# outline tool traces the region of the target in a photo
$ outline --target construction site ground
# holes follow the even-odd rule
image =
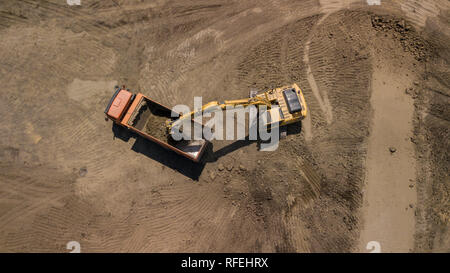
[[[80,242],[82,252],[368,252],[367,243],[377,241],[383,252],[450,252],[449,113],[450,75],[450,6],[447,0],[380,0],[381,5],[370,5],[364,0],[253,0],[245,1],[199,0],[172,1],[164,0],[81,0],[81,5],[68,5],[65,0],[18,0],[0,2],[0,81],[0,252],[68,252],[66,245],[71,241]],[[193,107],[195,97],[201,96],[204,101],[246,98],[250,89],[264,90],[294,83],[301,87],[309,107],[308,117],[299,124],[291,125],[276,151],[262,152],[255,141],[214,141],[204,156],[204,162],[196,164],[106,121],[103,111],[118,84],[171,107],[181,103]]]

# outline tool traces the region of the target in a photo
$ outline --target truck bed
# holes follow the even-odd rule
[[[170,119],[172,111],[168,108],[153,101],[142,95],[142,98],[132,114],[128,122],[130,128],[146,138],[158,143],[167,148],[190,158],[195,161],[198,161],[203,151],[206,144],[206,140],[189,140],[175,141],[167,134],[166,127],[166,120]]]
[[[171,111],[145,98],[144,98],[140,104],[136,109],[135,112],[137,112],[133,119],[130,118],[129,125],[154,137],[162,141],[168,141],[168,136],[166,133],[166,129],[165,124],[166,120],[171,118]]]

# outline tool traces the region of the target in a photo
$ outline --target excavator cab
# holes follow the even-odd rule
[[[283,91],[283,96],[286,102],[288,109],[289,113],[293,114],[294,113],[300,112],[302,110],[302,106],[298,95],[297,94],[296,90],[294,88],[290,88]]]
[[[306,117],[307,113],[307,106],[301,89],[295,83],[289,86],[285,86],[278,88],[272,89],[262,93],[254,95],[256,97],[266,98],[272,104],[272,108],[268,110],[269,119],[268,123],[272,126],[278,125],[281,126],[287,125],[301,120]]]

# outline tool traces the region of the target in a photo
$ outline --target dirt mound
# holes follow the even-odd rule
[[[391,32],[393,33],[393,38],[399,40],[404,50],[414,55],[415,58],[419,61],[426,61],[430,59],[434,51],[433,46],[422,37],[418,34],[414,27],[403,19],[399,19],[391,16],[387,16],[371,15],[372,26],[378,31]]]

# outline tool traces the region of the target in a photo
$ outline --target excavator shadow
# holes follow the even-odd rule
[[[223,147],[216,151],[212,151],[213,145],[211,144],[209,149],[205,152],[204,157],[204,161],[207,163],[211,162],[215,162],[220,158],[239,149],[250,145],[256,142],[259,150],[261,142],[260,140],[250,140],[248,136],[242,140],[238,140],[224,147]],[[296,135],[301,133],[302,127],[302,122],[295,122],[297,123],[290,124],[286,126],[287,135]]]
[[[301,133],[302,129],[302,121],[298,122],[287,125],[287,135],[296,135]]]
[[[196,181],[198,180],[205,166],[206,162],[200,162],[196,163],[188,159],[162,147],[155,143],[129,131],[121,126],[114,124],[112,130],[115,137],[127,142],[132,138],[136,139],[131,149],[135,152],[142,154],[149,158],[158,162]],[[207,145],[205,153],[208,153],[209,145]]]
[[[213,151],[213,144],[209,142],[206,147],[201,161],[196,163],[188,159],[162,147],[151,141],[129,131],[123,127],[114,124],[112,129],[115,138],[118,138],[127,143],[131,137],[136,139],[131,149],[136,152],[144,155],[149,158],[158,162],[194,180],[198,181],[199,178],[206,164],[211,162],[215,162],[220,158],[239,149],[257,142],[259,148],[260,140],[251,140],[247,137],[242,140],[238,140],[216,151]],[[287,126],[287,135],[299,134],[301,131],[301,121]]]
[[[215,162],[221,157],[222,157],[239,149],[252,144],[253,143],[258,143],[258,141],[256,140],[249,140],[247,136],[247,138],[243,140],[238,140],[224,147],[223,147],[216,151],[213,151],[213,144],[210,145],[210,149],[206,150],[204,156],[204,160],[206,163]]]

